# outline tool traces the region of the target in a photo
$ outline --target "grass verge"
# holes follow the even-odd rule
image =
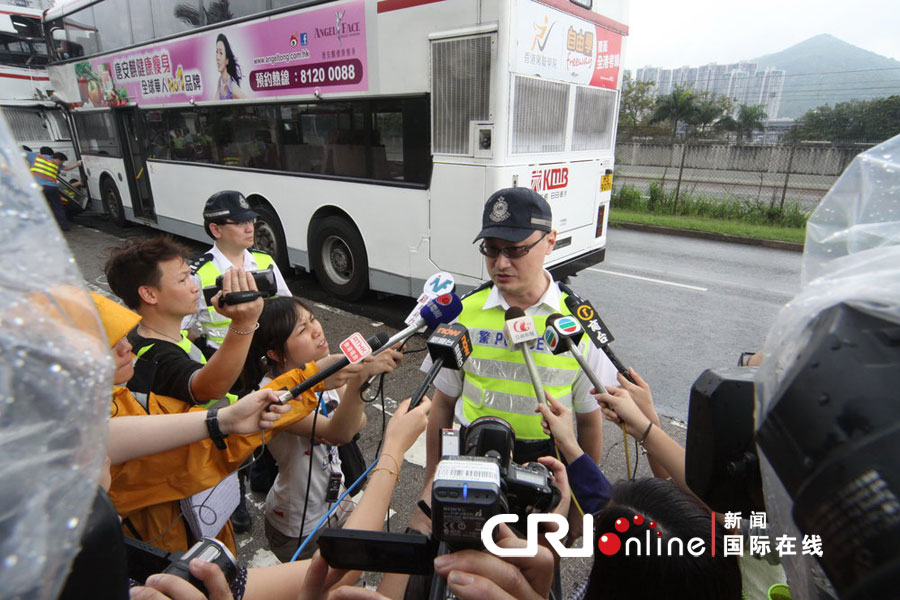
[[[611,223],[626,222],[685,229],[743,237],[764,239],[800,243],[804,243],[805,237],[805,228],[793,228],[751,224],[738,221],[689,216],[663,215],[612,207],[610,211],[609,219]]]

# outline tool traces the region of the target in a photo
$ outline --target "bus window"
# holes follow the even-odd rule
[[[93,5],[64,18],[64,24],[66,39],[60,48],[62,57],[71,58],[95,54],[100,51],[99,40],[94,19]]]
[[[153,16],[150,4],[150,0],[130,0],[129,4],[131,21],[132,35],[134,43],[140,43],[154,39]]]
[[[107,0],[94,5],[94,18],[98,31],[104,32],[100,37],[101,51],[106,52],[118,49],[132,44],[131,23],[127,17],[123,19],[123,15],[128,15],[128,9],[127,0]]]

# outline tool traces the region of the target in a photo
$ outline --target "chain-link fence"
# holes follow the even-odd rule
[[[661,186],[666,194],[677,198],[701,198],[707,201],[718,199],[748,201],[782,208],[795,202],[806,212],[813,209],[856,155],[867,149],[870,145],[839,146],[802,143],[795,145],[741,145],[708,142],[664,143],[630,141],[616,144],[615,189],[631,186],[646,195],[652,183]]]

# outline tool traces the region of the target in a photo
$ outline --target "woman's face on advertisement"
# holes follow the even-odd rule
[[[224,43],[220,40],[216,45],[216,62],[217,68],[220,73],[224,73],[226,69],[228,62],[226,55]]]

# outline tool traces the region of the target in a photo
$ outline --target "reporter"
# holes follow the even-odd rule
[[[405,454],[426,428],[431,401],[426,396],[414,410],[408,411],[409,399],[402,402],[387,425],[382,453],[376,466],[370,473],[369,481],[362,499],[345,524],[345,528],[381,531],[399,473]],[[247,569],[246,588],[241,597],[234,597],[235,600],[296,600],[298,591],[303,588],[312,561],[304,560],[272,566]],[[157,575],[149,578],[144,587],[151,588],[161,595],[138,596],[147,600],[193,600],[203,598],[193,587],[179,584],[175,587],[168,576]],[[337,585],[352,585],[359,577],[359,571],[341,571],[324,581],[320,594]],[[211,596],[211,600],[230,600],[232,596],[223,594]],[[190,566],[192,572],[197,576],[193,560]],[[314,570],[313,574],[318,578],[321,572]],[[176,595],[164,595],[163,591],[169,591]],[[140,589],[135,593],[151,594]]]

